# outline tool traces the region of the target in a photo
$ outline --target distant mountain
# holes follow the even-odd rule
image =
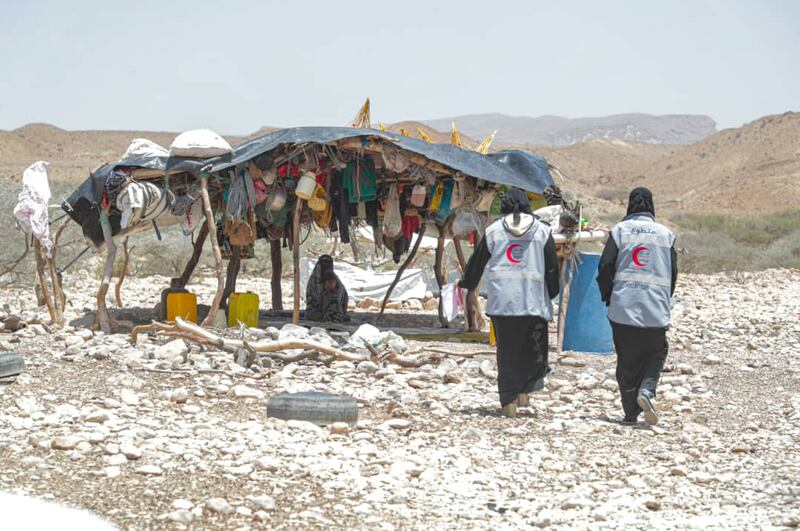
[[[555,116],[526,117],[491,113],[421,121],[435,129],[448,130],[454,120],[459,130],[475,138],[483,138],[493,131],[497,131],[496,142],[541,145],[569,145],[597,139],[620,140],[659,144],[692,144],[717,132],[716,123],[711,117],[704,115],[668,115],[658,116],[646,114],[621,114],[604,117],[570,118]]]

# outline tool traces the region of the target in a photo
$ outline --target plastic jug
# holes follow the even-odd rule
[[[167,321],[174,321],[176,317],[196,323],[197,321],[197,299],[195,294],[187,292],[174,292],[167,294],[166,301],[166,308],[167,306],[166,317]]]
[[[496,338],[494,330],[493,324],[490,320],[489,344],[490,345],[494,346],[496,343]]]
[[[257,327],[259,320],[259,298],[257,294],[249,292],[243,293],[234,292],[230,295],[228,311],[228,327],[237,327],[241,323],[249,327]]]

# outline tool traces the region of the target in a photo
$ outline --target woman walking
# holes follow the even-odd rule
[[[518,189],[513,189],[505,193],[501,206],[501,217],[487,228],[484,237],[471,257],[459,286],[466,289],[476,289],[488,264],[486,314],[491,318],[497,339],[498,386],[503,415],[516,417],[517,406],[528,406],[528,393],[543,387],[544,378],[549,371],[548,358],[548,321],[552,319],[551,301],[559,292],[558,262],[554,242],[548,225],[532,214],[527,194]]]

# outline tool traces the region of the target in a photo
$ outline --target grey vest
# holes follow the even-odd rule
[[[671,231],[648,216],[642,215],[618,223],[612,230],[611,234],[618,246],[618,252],[612,294],[607,318],[616,323],[644,328],[664,328],[670,324],[670,297],[672,272],[671,251],[675,238]]]
[[[528,231],[518,236],[507,231],[501,218],[490,225],[485,232],[486,243],[491,256],[489,261],[486,287],[487,293],[486,314],[490,316],[539,316],[549,321],[552,317],[552,308],[545,281],[544,247],[550,235],[550,231],[547,226],[536,219]]]

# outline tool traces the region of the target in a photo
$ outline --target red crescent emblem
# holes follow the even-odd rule
[[[644,246],[639,247],[635,248],[632,254],[632,261],[639,267],[643,267],[648,264],[640,262],[639,254],[642,252],[649,252],[648,248]]]
[[[506,256],[507,254],[507,259],[512,263],[516,264],[521,262],[521,260],[518,260],[514,258],[512,254],[513,250],[519,247],[522,247],[518,244],[511,244],[507,249]]]

